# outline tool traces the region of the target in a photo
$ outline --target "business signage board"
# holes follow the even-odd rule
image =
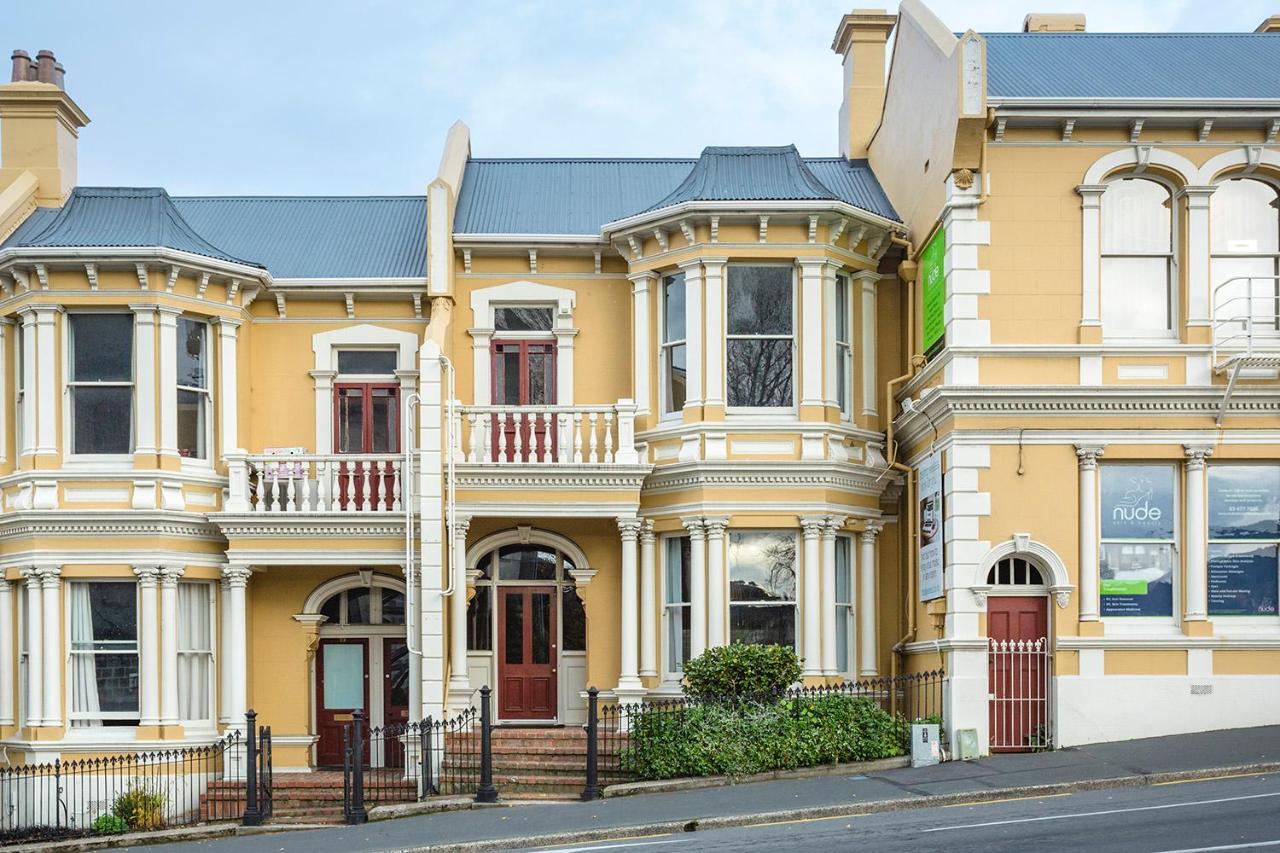
[[[920,255],[920,274],[922,290],[922,346],[926,355],[932,356],[943,348],[945,333],[945,286],[944,263],[946,240],[945,229],[940,228],[926,245]]]
[[[919,593],[921,602],[925,602],[942,597],[944,593],[944,532],[943,509],[943,482],[940,452],[933,451],[917,467],[917,488],[918,508],[917,519],[919,579]]]

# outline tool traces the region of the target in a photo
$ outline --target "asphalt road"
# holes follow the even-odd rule
[[[1118,853],[1217,853],[1221,851],[1280,849],[1280,774],[1266,774],[1149,786],[1086,791],[1041,798],[1027,798],[815,820],[788,821],[742,828],[694,832],[537,849],[569,853],[676,853],[759,849],[763,851],[874,851],[878,853],[938,851],[1080,851]]]

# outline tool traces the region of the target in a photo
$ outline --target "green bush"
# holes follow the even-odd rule
[[[111,813],[104,813],[96,818],[91,825],[91,833],[96,834],[110,835],[113,834],[120,834],[128,831],[129,826],[126,820]]]
[[[749,697],[756,698],[779,696],[801,677],[801,661],[791,647],[778,645],[756,645],[739,643],[727,646],[713,647],[684,664],[686,692],[695,699],[725,701]]]
[[[633,717],[629,741],[621,757],[622,768],[644,780],[713,775],[735,776],[839,762],[868,760],[901,754],[896,721],[870,698],[833,695],[810,699],[790,699],[771,702],[713,703],[699,704],[677,711],[648,710]]]
[[[136,787],[128,790],[118,796],[113,803],[112,814],[126,823],[129,829],[137,831],[147,831],[157,829],[164,825],[164,817],[163,813],[164,797],[162,793],[149,791],[141,787]]]

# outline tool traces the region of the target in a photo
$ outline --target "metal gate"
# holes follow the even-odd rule
[[[1050,695],[1052,669],[1050,646],[1047,637],[1034,640],[989,640],[989,714],[990,746],[991,752],[1024,752],[1051,749],[1053,743]]]

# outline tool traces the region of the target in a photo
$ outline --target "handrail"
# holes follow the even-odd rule
[[[1280,332],[1280,310],[1277,306],[1277,297],[1280,290],[1280,275],[1242,275],[1229,278],[1213,286],[1210,308],[1210,321],[1213,334],[1212,347],[1212,357],[1215,369],[1219,368],[1218,349],[1230,345],[1233,360],[1254,356],[1255,321],[1268,319]],[[1243,303],[1243,312],[1226,317],[1218,316],[1225,308]],[[1254,287],[1256,282],[1272,282],[1270,294],[1257,294]],[[1233,294],[1224,299],[1219,295],[1229,287],[1236,289],[1241,282],[1245,282],[1245,292]],[[1256,300],[1270,301],[1270,307],[1259,316],[1254,310]],[[1219,335],[1219,331],[1237,326],[1240,330],[1233,334]]]

